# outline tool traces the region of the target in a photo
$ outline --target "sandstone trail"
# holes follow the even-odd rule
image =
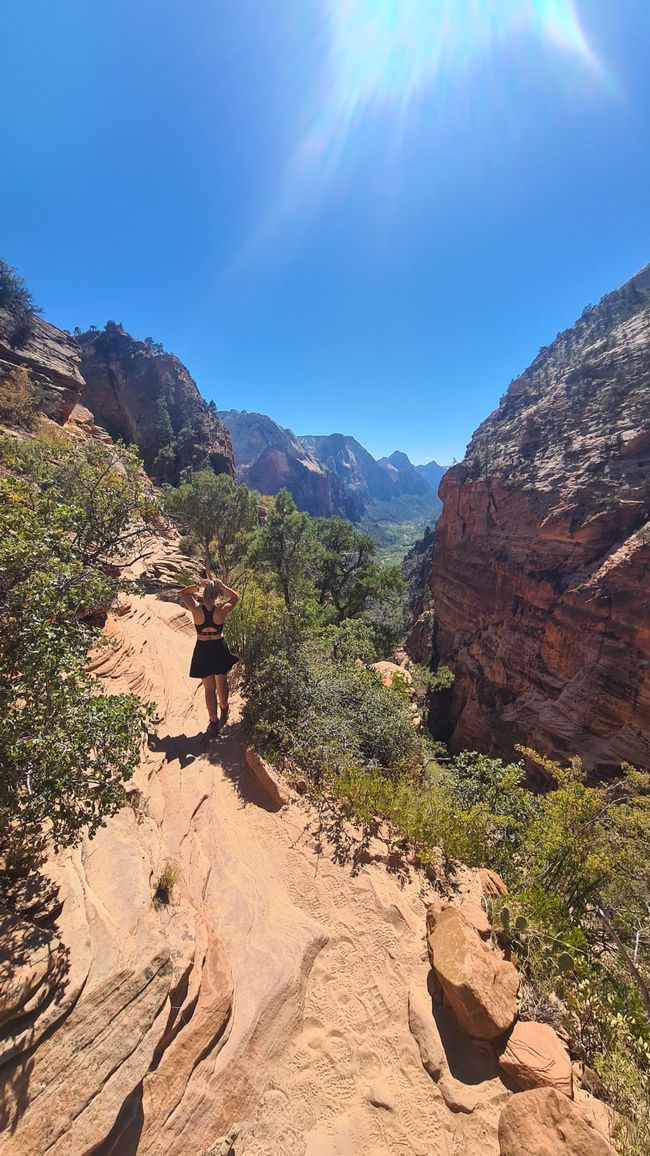
[[[202,690],[186,678],[193,639],[188,615],[171,603],[136,597],[106,624],[114,644],[94,656],[94,668],[112,690],[131,690],[156,701],[162,722],[130,790],[130,804],[90,842],[51,865],[48,872],[56,887],[47,919],[42,912],[14,927],[16,954],[2,1020],[2,1153],[8,1156],[152,1153],[324,1156],[498,1152],[496,1126],[505,1088],[475,1055],[466,1085],[462,1056],[439,1087],[425,1071],[409,1022],[409,985],[426,994],[425,889],[419,877],[398,881],[381,863],[369,862],[356,875],[319,839],[317,813],[301,799],[278,811],[267,802],[245,764],[235,695],[230,724],[216,740],[205,741]],[[155,902],[156,883],[168,863],[176,877],[171,903]]]

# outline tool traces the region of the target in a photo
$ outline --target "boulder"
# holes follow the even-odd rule
[[[381,660],[372,664],[372,669],[374,669],[380,677],[385,686],[391,686],[393,678],[396,674],[410,686],[412,683],[412,676],[409,670],[405,667],[393,662],[385,660]]]
[[[473,1038],[492,1040],[506,1032],[512,1025],[516,1017],[519,976],[513,964],[503,960],[492,947],[486,944],[458,908],[449,907],[441,912],[432,905],[427,914],[427,942],[430,961],[446,997],[464,1030]]]
[[[479,904],[466,900],[459,903],[459,910],[465,918],[475,929],[483,939],[489,939],[491,932],[491,926],[487,914]]]
[[[504,1050],[499,1057],[500,1068],[516,1087],[523,1090],[546,1087],[552,1087],[571,1098],[573,1094],[573,1074],[570,1058],[564,1045],[550,1025],[540,1023],[517,1021]]]
[[[506,897],[508,894],[508,888],[498,873],[488,868],[482,867],[478,869],[479,880],[483,893],[486,898],[493,898]]]
[[[281,807],[288,805],[290,798],[289,792],[279,776],[267,761],[263,759],[255,749],[249,746],[246,750],[245,755],[247,764],[254,774],[262,788],[276,806]]]
[[[517,1093],[511,1097],[501,1112],[498,1128],[499,1150],[501,1156],[615,1156],[615,1150],[600,1132],[586,1121],[576,1106],[564,1095],[553,1088],[543,1088]]]

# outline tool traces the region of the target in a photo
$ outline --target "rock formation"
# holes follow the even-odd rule
[[[615,1156],[615,1151],[607,1140],[582,1114],[579,1107],[553,1088],[548,1088],[519,1093],[511,1098],[502,1111],[499,1126],[500,1156],[551,1156],[556,1153],[565,1156]]]
[[[80,402],[84,383],[81,371],[79,348],[75,339],[68,334],[36,316],[31,320],[27,339],[19,344],[14,344],[12,336],[15,328],[14,319],[8,311],[0,309],[0,381],[18,369],[23,369],[27,372],[30,382],[36,389],[39,406],[46,415],[61,424],[66,421],[76,404]]]
[[[394,492],[400,495],[419,495],[429,498],[432,503],[432,508],[440,509],[440,503],[436,496],[435,491],[427,480],[411,462],[407,455],[401,451],[395,451],[389,456],[378,459],[378,463],[390,476]]]
[[[85,383],[82,402],[111,436],[139,446],[146,470],[159,481],[178,482],[181,470],[188,466],[199,467],[207,463],[216,473],[228,473],[234,476],[234,465],[230,435],[217,415],[216,408],[203,400],[193,379],[179,359],[148,341],[138,341],[113,322],[108,322],[103,332],[92,330],[78,336],[81,352],[81,370]]]
[[[194,633],[189,616],[178,605],[151,596],[130,596],[106,622],[113,646],[98,649],[91,666],[111,691],[134,691],[156,702],[161,721],[129,789],[129,804],[88,843],[48,864],[56,890],[47,905],[24,903],[5,947],[11,967],[0,967],[0,1115],[3,1156],[74,1156],[87,1151],[99,1156],[209,1156],[235,1148],[238,1156],[403,1152],[498,1156],[497,1116],[509,1094],[500,1080],[495,1057],[475,1049],[470,1059],[452,1021],[441,1023],[441,1061],[450,1075],[439,1092],[425,1070],[408,1022],[408,985],[422,969],[423,876],[394,881],[379,862],[364,864],[356,875],[332,854],[317,813],[305,799],[278,810],[248,769],[238,725],[240,700],[233,695],[230,725],[210,745],[205,742],[203,693],[186,680]],[[169,868],[173,882],[168,902],[158,897],[160,876]]]
[[[505,1047],[499,1057],[500,1068],[518,1089],[525,1090],[550,1086],[569,1097],[573,1098],[573,1074],[571,1062],[566,1048],[550,1025],[528,1021],[518,1021],[508,1039]]]
[[[430,462],[418,465],[414,467],[427,481],[433,490],[437,493],[440,482],[445,471],[446,467],[439,465],[434,459]]]
[[[231,434],[238,479],[265,495],[274,495],[283,487],[290,491],[298,508],[315,516],[327,516],[338,515],[354,521],[359,519],[362,509],[353,492],[349,492],[337,475],[329,471],[301,442],[290,430],[284,429],[265,415],[243,411],[229,410],[218,414]]]
[[[393,484],[390,476],[361,444],[352,437],[336,433],[324,436],[306,435],[301,437],[301,442],[327,469],[341,478],[347,489],[356,496],[362,509],[366,508],[372,500],[390,501],[393,494]]]
[[[449,906],[441,910],[432,904],[427,914],[427,938],[429,957],[445,995],[465,1032],[474,1039],[494,1040],[510,1028],[516,1017],[519,976],[513,964],[503,959],[493,947],[483,941],[479,932],[457,906]]]
[[[496,411],[477,429],[463,462],[447,471],[439,487],[444,509],[437,525],[429,581],[435,602],[436,628],[434,661],[450,665],[456,677],[443,714],[436,719],[435,733],[457,750],[467,747],[512,757],[514,742],[523,742],[560,758],[579,753],[590,770],[609,772],[625,760],[644,767],[650,764],[650,416],[650,265],[585,313],[577,323],[540,352],[528,370],[513,382]]]

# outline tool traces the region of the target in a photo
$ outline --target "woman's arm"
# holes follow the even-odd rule
[[[216,580],[219,586],[221,592],[227,599],[227,601],[223,608],[227,612],[235,607],[240,597],[238,593],[224,584],[221,580]]]
[[[180,592],[180,597],[183,604],[187,610],[191,612],[194,610],[198,609],[198,605],[193,596],[194,592],[199,590],[204,583],[205,579],[201,581],[190,585],[184,588]]]

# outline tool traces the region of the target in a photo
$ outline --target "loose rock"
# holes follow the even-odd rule
[[[500,1068],[521,1091],[543,1087],[553,1087],[571,1099],[573,1095],[573,1073],[570,1059],[566,1049],[553,1029],[547,1024],[519,1021],[515,1025],[504,1050],[499,1057]]]
[[[488,898],[496,898],[508,896],[508,888],[499,874],[491,869],[483,867],[478,869],[479,880],[483,893]]]
[[[564,1095],[553,1088],[544,1088],[518,1093],[512,1096],[501,1112],[498,1129],[500,1156],[615,1156],[615,1151],[601,1133],[589,1125],[574,1104]]]
[[[289,792],[279,776],[267,761],[263,759],[255,749],[249,746],[246,750],[245,755],[247,764],[270,799],[279,807],[288,805],[290,798]]]
[[[516,1016],[519,976],[513,964],[505,961],[483,941],[458,908],[450,907],[440,913],[432,906],[427,913],[427,941],[430,960],[445,994],[464,1030],[474,1038],[492,1040],[507,1031],[512,1025]]]

